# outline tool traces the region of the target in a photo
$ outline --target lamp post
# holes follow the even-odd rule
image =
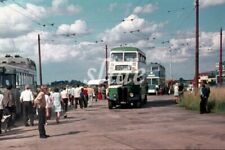
[[[173,80],[172,71],[172,49],[169,50],[170,54],[170,79]]]

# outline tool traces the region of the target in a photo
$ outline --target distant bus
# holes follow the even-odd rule
[[[146,102],[147,98],[147,86],[145,68],[146,70],[146,58],[145,53],[140,50],[140,49],[133,47],[119,47],[111,49],[110,56],[108,75],[109,77],[108,82],[109,88],[108,105],[109,109],[111,109],[115,106],[124,104],[133,105],[137,107],[140,107]]]
[[[35,62],[32,60],[28,58],[24,58],[18,55],[13,56],[7,55],[5,57],[1,57],[0,60],[0,91],[4,92],[4,91],[8,85],[11,85],[13,88],[13,92],[14,96],[16,99],[16,106],[17,114],[20,114],[21,112],[21,104],[19,100],[20,92],[22,90],[23,90],[25,85],[28,84],[32,87],[30,88],[36,88],[37,83],[36,66]]]
[[[165,67],[157,63],[151,63],[147,65],[147,76],[148,90],[148,94],[155,94],[161,90],[162,90],[165,88]],[[160,91],[162,92],[164,91]]]

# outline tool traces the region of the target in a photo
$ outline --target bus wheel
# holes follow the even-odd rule
[[[135,107],[137,108],[141,108],[142,104],[141,101],[137,101],[136,103],[135,101]]]
[[[145,95],[144,102],[144,104],[147,104],[147,95]]]
[[[110,109],[114,108],[112,107],[114,106],[112,101],[108,100],[108,108]]]

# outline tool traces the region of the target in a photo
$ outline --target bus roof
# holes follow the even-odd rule
[[[0,57],[0,65],[3,66],[17,66],[23,68],[27,68],[31,69],[36,70],[36,65],[34,61],[28,58],[25,58],[18,55],[13,56],[7,55],[4,57]]]
[[[136,52],[137,51],[143,54],[146,54],[144,52],[139,49],[135,47],[117,47],[110,50],[113,51],[127,51],[131,52],[129,51]]]

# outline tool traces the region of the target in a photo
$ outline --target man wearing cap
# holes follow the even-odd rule
[[[33,97],[33,93],[31,92],[30,87],[31,86],[27,85],[25,86],[25,90],[21,92],[20,99],[21,103],[22,101],[23,107],[24,121],[24,125],[27,126],[29,126],[28,121],[29,118],[30,120],[30,125],[33,126],[34,124],[33,109],[32,103],[34,99]]]
[[[47,135],[45,130],[46,116],[46,104],[45,95],[47,92],[47,87],[48,86],[42,85],[40,89],[40,91],[34,101],[34,104],[37,106],[38,110],[38,126],[40,138],[46,138],[50,136],[48,135]]]

